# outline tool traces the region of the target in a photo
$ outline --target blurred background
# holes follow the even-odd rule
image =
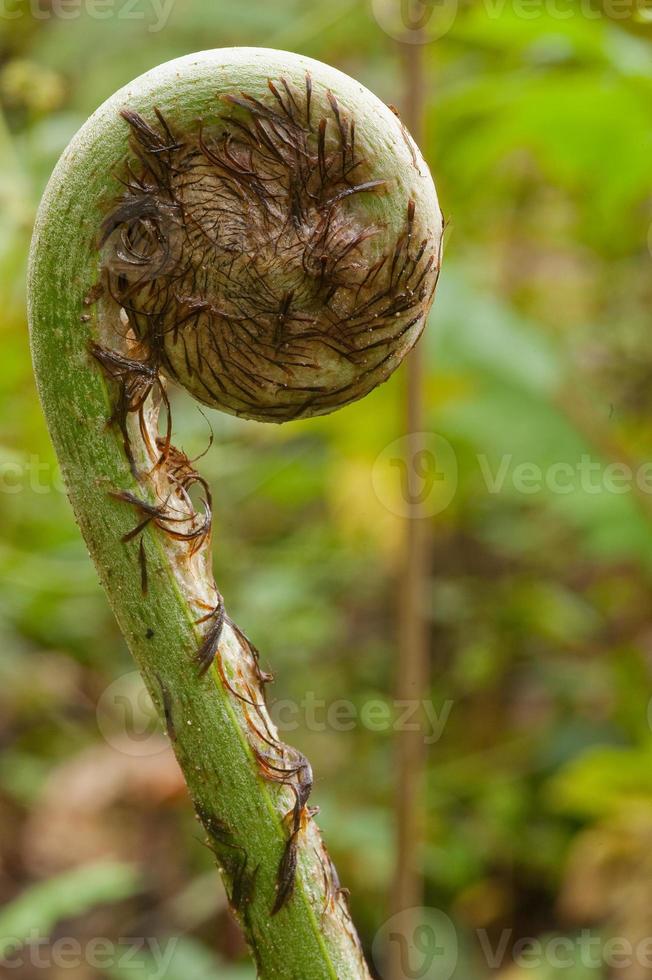
[[[423,346],[426,373],[422,502],[432,548],[426,607],[430,669],[424,742],[427,752],[424,903],[446,950],[423,948],[404,975],[418,978],[641,980],[652,976],[652,425],[652,234],[652,10],[644,1],[444,0],[410,47],[423,58],[424,153],[433,170],[448,223],[444,272]],[[84,980],[246,978],[254,977],[166,741],[160,733],[92,568],[65,497],[33,385],[26,324],[24,273],[34,210],[59,153],[92,110],[121,85],[161,62],[202,48],[245,44],[284,48],[327,61],[359,79],[387,102],[405,106],[408,58],[396,40],[396,11],[384,0],[103,0],[2,0],[0,14],[0,949],[8,976]],[[399,376],[358,404],[319,420],[273,428],[206,412],[216,440],[200,466],[214,487],[216,575],[231,611],[276,671],[275,712],[285,736],[310,757],[316,773],[314,801],[367,951],[372,956],[387,924],[394,867],[395,728],[401,727],[394,687],[406,499],[401,469],[405,385]],[[206,448],[210,427],[192,403],[175,394],[175,441],[191,456]],[[29,962],[10,961],[17,938],[33,943]]]

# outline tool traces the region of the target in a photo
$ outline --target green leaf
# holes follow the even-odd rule
[[[97,905],[119,901],[132,895],[138,891],[138,878],[134,868],[127,864],[114,862],[101,862],[65,873],[29,888],[0,912],[0,956],[4,956],[34,932],[47,935],[60,920],[80,915]]]
[[[575,816],[593,818],[606,816],[639,804],[649,807],[652,803],[652,751],[648,748],[595,747],[574,760],[549,782],[547,790],[547,798],[556,810]]]
[[[116,965],[107,972],[111,980],[170,980],[230,980],[254,980],[256,973],[250,966],[225,965],[213,953],[200,943],[187,937],[179,938],[170,938],[158,941],[153,951],[142,952],[136,957],[129,957],[129,962],[122,965]]]

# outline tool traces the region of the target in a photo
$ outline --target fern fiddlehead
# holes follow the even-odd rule
[[[256,648],[229,616],[213,578],[210,558],[211,492],[192,462],[173,443],[167,384],[178,384],[205,405],[247,418],[277,422],[326,413],[365,395],[395,370],[422,331],[439,275],[442,221],[432,180],[421,155],[395,114],[352,79],[320,63],[282,52],[244,48],[203,52],[162,66],[136,80],[105,103],[74,138],[52,176],[37,218],[30,264],[30,323],[36,376],[45,413],[78,521],[122,629],[168,731],[199,817],[223,874],[230,899],[263,978],[363,978],[369,976],[342,890],[313,818],[311,766],[302,754],[280,740],[265,705],[265,675]]]

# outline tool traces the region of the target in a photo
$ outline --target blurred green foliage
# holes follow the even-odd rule
[[[542,2],[537,16],[523,17],[521,5],[462,4],[450,32],[425,47],[427,113],[425,147],[449,222],[444,275],[426,339],[428,429],[449,440],[458,462],[457,488],[450,505],[433,517],[429,612],[433,706],[453,703],[442,734],[429,750],[426,902],[454,919],[463,950],[457,977],[489,975],[476,936],[551,937],[593,928],[635,943],[647,934],[652,893],[652,737],[649,704],[652,663],[652,480],[642,478],[650,455],[652,394],[651,271],[652,43],[644,17],[612,20],[584,4],[559,8]],[[55,159],[90,112],[118,87],[159,62],[204,47],[243,44],[283,47],[334,63],[399,107],[403,99],[403,58],[364,0],[175,1],[161,30],[153,4],[140,0],[131,17],[92,17],[85,3],[68,19],[18,0],[13,20],[0,15],[0,482],[0,740],[0,895],[8,922],[25,914],[55,936],[180,936],[167,977],[250,976],[244,956],[167,750],[132,759],[122,743],[124,720],[115,715],[115,739],[97,721],[106,687],[132,668],[62,491],[32,382],[24,306],[24,267],[35,208]],[[401,523],[373,491],[374,460],[401,432],[403,385],[397,377],[365,400],[331,417],[276,429],[207,413],[216,441],[200,466],[215,488],[215,570],[231,612],[258,644],[278,675],[273,697],[294,702],[350,700],[359,712],[371,701],[392,702]],[[314,762],[320,819],[367,946],[384,919],[392,872],[393,732],[310,723],[303,708],[288,735]],[[652,976],[602,967],[524,969],[507,954],[499,972],[505,980]],[[192,456],[208,443],[208,422],[187,400],[174,395],[176,441]],[[107,888],[97,876],[97,861],[131,862],[140,877],[137,891]],[[66,971],[73,978],[153,976],[145,951],[138,972]],[[74,909],[60,885],[70,873],[87,875]],[[561,463],[574,476],[561,492],[549,474]],[[642,476],[616,489],[616,471]],[[594,468],[582,478],[582,459]]]

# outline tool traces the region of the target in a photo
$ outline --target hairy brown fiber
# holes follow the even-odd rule
[[[440,236],[433,232],[433,222],[395,180],[389,154],[365,152],[364,120],[355,120],[329,89],[316,91],[309,72],[301,89],[282,78],[268,80],[265,99],[237,91],[216,97],[215,114],[178,131],[154,108],[151,121],[127,108],[121,113],[131,129],[132,158],[120,176],[126,191],[105,220],[103,232],[103,267],[110,294],[126,312],[132,332],[143,345],[147,367],[178,382],[205,404],[245,417],[277,422],[326,413],[362,396],[389,376],[421,333],[433,297],[440,266]],[[390,228],[382,219],[383,199],[402,193],[402,228]],[[410,139],[396,120],[400,140]]]

